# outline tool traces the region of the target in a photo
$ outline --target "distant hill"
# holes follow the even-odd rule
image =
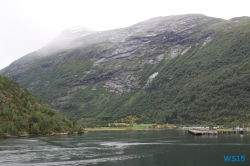
[[[47,134],[63,132],[77,130],[77,124],[69,120],[59,112],[53,109],[48,105],[40,101],[37,97],[32,94],[26,89],[19,86],[19,84],[14,82],[8,78],[0,75],[0,135],[8,134],[10,135],[33,134]]]
[[[131,115],[138,118],[137,123],[172,123],[185,124],[189,123],[204,124],[248,124],[250,117],[250,32],[250,17],[240,17],[227,20],[192,14],[153,18],[126,28],[101,32],[84,29],[78,31],[72,30],[66,30],[50,44],[39,50],[23,57],[0,72],[18,82],[38,96],[43,100],[69,117],[87,122],[87,125],[105,125],[114,121],[118,122]],[[67,33],[67,40],[66,44],[61,40]]]

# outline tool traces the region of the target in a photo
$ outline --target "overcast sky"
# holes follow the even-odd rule
[[[220,18],[227,19],[240,16],[250,16],[250,0],[164,0],[0,0],[0,69],[1,69],[7,66],[12,62],[27,54],[40,48],[45,45],[62,32],[65,29],[78,26],[82,26],[96,30],[106,30],[126,27],[151,18],[159,16],[165,16],[183,14],[190,14],[197,13]]]

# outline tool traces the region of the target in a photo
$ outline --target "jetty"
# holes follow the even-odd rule
[[[230,133],[235,134],[243,134],[244,132],[244,130],[217,130],[218,133],[223,134],[227,134],[225,133],[232,134]]]
[[[230,134],[242,134],[245,132],[242,130],[188,130],[189,133],[195,135],[206,135],[204,134],[209,135],[225,134],[227,133]]]
[[[194,135],[203,135],[207,134],[208,135],[216,135],[219,133],[217,131],[205,130],[188,130],[188,132]]]

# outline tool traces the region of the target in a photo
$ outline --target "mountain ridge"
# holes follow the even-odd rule
[[[86,121],[90,124],[98,124],[103,125],[109,122],[118,121],[126,116],[133,115],[138,117],[138,122],[177,123],[229,123],[231,117],[230,112],[235,112],[249,116],[246,110],[238,110],[230,106],[226,112],[230,114],[220,119],[218,114],[226,109],[226,105],[214,106],[215,110],[209,105],[196,103],[199,99],[208,98],[203,96],[210,90],[213,96],[215,92],[208,88],[202,94],[195,89],[191,90],[195,82],[204,82],[196,86],[216,87],[221,85],[212,83],[219,80],[217,74],[226,71],[231,64],[240,65],[244,63],[235,60],[238,54],[243,54],[242,59],[247,60],[249,51],[247,44],[249,32],[249,17],[240,17],[227,20],[192,14],[166,17],[159,17],[144,21],[129,27],[120,29],[89,34],[72,40],[68,47],[61,48],[45,57],[23,64],[19,61],[0,71],[5,75],[10,77],[36,94],[42,99],[68,116]],[[244,118],[237,117],[233,121],[238,123],[240,119],[246,123]],[[207,74],[208,78],[204,75],[206,70],[212,72]],[[233,100],[229,97],[225,103],[229,103]],[[38,57],[37,52],[30,56]],[[216,115],[210,115],[214,110]],[[228,92],[222,93],[228,96]],[[248,104],[244,104],[248,109]],[[197,110],[206,110],[205,112]],[[200,102],[205,103],[205,100]]]

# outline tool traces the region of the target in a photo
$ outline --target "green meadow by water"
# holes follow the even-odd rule
[[[193,136],[185,131],[165,130],[160,131],[98,131],[82,135],[63,136],[43,137],[22,138],[8,139],[0,139],[0,165],[8,166],[11,165],[17,166],[26,165],[48,165],[52,166],[71,165],[115,166],[207,166],[250,165],[250,135],[228,134],[213,136]],[[244,156],[245,161],[225,162],[223,157],[226,156]]]

